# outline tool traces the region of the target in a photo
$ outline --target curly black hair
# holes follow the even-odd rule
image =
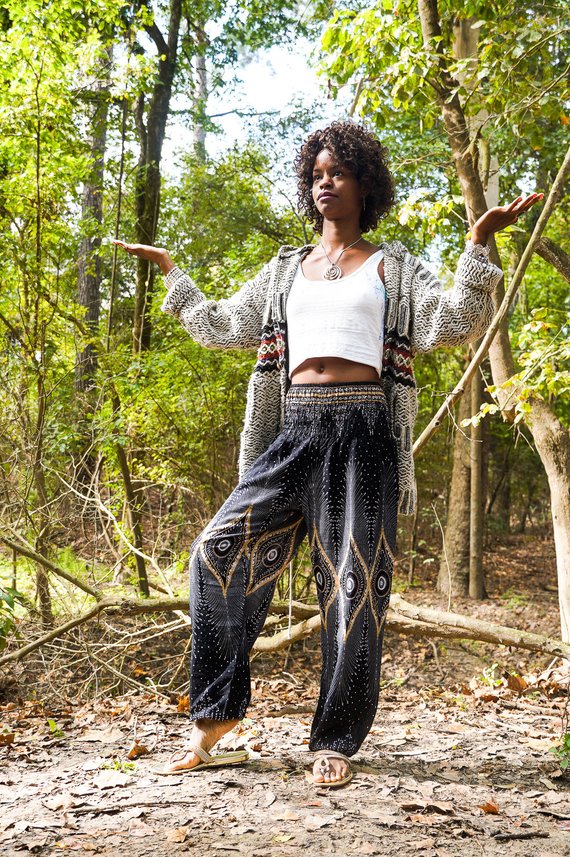
[[[365,205],[360,216],[360,228],[363,233],[375,229],[379,222],[395,204],[395,192],[394,181],[388,167],[388,150],[368,131],[363,126],[351,121],[336,121],[323,130],[317,130],[307,138],[293,164],[299,181],[297,194],[300,208],[313,225],[317,233],[322,234],[323,217],[315,205],[312,193],[314,164],[317,156],[325,148],[334,153],[341,163],[353,172],[366,192]]]

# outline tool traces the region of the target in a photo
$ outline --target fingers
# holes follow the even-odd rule
[[[124,241],[117,239],[112,239],[112,243],[119,246],[123,249],[128,253],[132,255],[136,255],[141,245],[129,244]]]
[[[130,245],[129,245],[124,241],[117,239],[113,239],[112,238],[111,243],[119,246],[128,252],[129,252],[130,248]]]
[[[515,221],[531,207],[536,203],[542,201],[545,193],[533,193],[525,198],[518,196],[515,200],[505,207],[505,212],[515,216]]]
[[[544,197],[544,193],[532,193],[524,199],[522,196],[518,196],[507,208],[507,210],[512,211],[517,210],[517,214],[525,211]]]

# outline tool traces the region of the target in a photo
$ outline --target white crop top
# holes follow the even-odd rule
[[[384,285],[378,273],[378,266],[383,256],[383,251],[379,250],[371,256],[354,272],[337,280],[309,280],[304,276],[300,262],[288,296],[286,307],[287,329],[287,341],[289,352],[289,377],[301,363],[310,358],[330,356],[338,357],[374,366],[380,376],[382,364],[385,294]]]

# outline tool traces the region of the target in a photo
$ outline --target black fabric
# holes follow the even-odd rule
[[[193,632],[190,685],[190,719],[207,718],[222,720],[244,717],[250,698],[249,651],[262,628],[278,577],[287,567],[305,536],[308,540],[322,621],[321,639],[323,658],[320,695],[311,733],[310,750],[333,749],[350,756],[357,751],[372,725],[378,700],[384,622],[389,603],[396,538],[398,494],[397,447],[389,428],[387,406],[380,382],[293,384],[287,392],[284,427],[268,449],[263,452],[190,548],[190,610]]]

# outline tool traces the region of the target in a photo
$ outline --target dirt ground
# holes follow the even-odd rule
[[[565,716],[570,670],[568,662],[486,644],[406,638],[386,631],[380,704],[373,728],[354,761],[355,777],[347,787],[326,790],[315,786],[309,779],[307,745],[318,688],[319,646],[315,638],[274,656],[253,660],[253,703],[246,719],[222,743],[228,748],[247,747],[251,756],[247,764],[164,778],[154,773],[190,731],[185,698],[175,703],[144,692],[86,702],[65,698],[47,705],[20,678],[19,696],[0,707],[0,854],[7,855],[91,854],[141,857],[179,853],[284,857],[308,848],[315,855],[417,855],[421,857],[473,857],[503,854],[538,857],[570,856],[570,780],[550,750],[567,728]],[[558,634],[557,600],[551,543],[534,544],[531,556],[524,538],[487,554],[489,600],[454,602],[452,609],[554,636]],[[421,586],[404,594],[408,600],[447,608],[447,602],[434,595],[433,581],[425,577]],[[150,752],[131,762],[125,758],[135,739]]]

